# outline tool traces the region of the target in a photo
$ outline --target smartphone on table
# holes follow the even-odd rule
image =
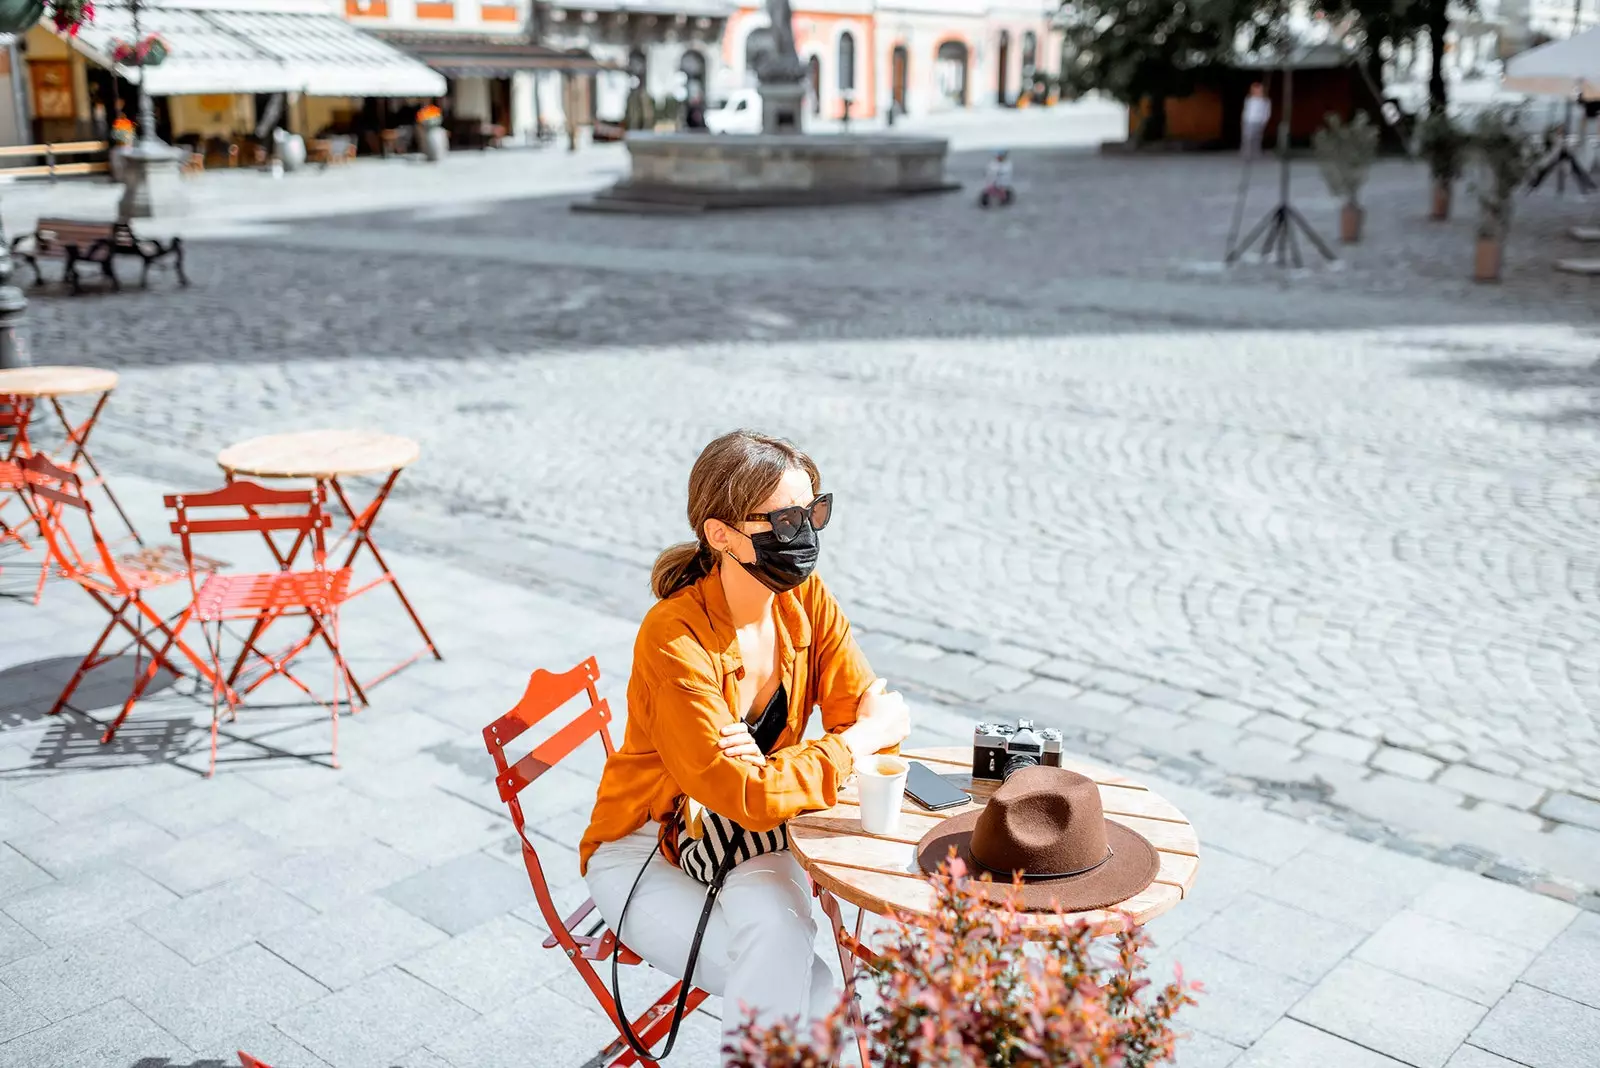
[[[922,763],[910,760],[905,789],[906,795],[923,807],[931,811],[935,811],[962,806],[970,801],[969,795],[946,780]]]

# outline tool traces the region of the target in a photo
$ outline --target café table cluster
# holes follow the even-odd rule
[[[169,537],[153,540],[138,531],[90,449],[90,439],[119,381],[116,372],[99,367],[45,366],[0,370],[0,572],[37,566],[27,591],[39,604],[51,577],[73,583],[104,608],[108,619],[49,711],[69,710],[74,692],[94,669],[131,654],[135,663],[129,692],[100,736],[108,744],[161,671],[194,680],[196,696],[209,696],[212,714],[208,776],[215,772],[219,723],[268,681],[279,677],[331,715],[330,762],[336,767],[339,710],[357,711],[371,686],[418,659],[441,654],[373,536],[375,523],[401,472],[421,455],[417,442],[401,436],[353,429],[306,429],[232,443],[217,453],[218,485],[165,495]],[[416,652],[372,677],[360,679],[342,650],[340,616],[345,604],[386,586],[418,637]],[[270,555],[271,567],[252,573],[231,568],[225,561],[229,540],[259,538]],[[315,685],[301,677],[300,656],[316,645],[326,650],[333,663],[331,685]],[[363,503],[346,482],[362,477],[378,480],[378,489]],[[295,636],[283,647],[268,647],[268,630],[291,630]]]

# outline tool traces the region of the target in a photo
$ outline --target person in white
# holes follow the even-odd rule
[[[1243,106],[1242,117],[1242,133],[1241,152],[1247,159],[1261,156],[1263,134],[1271,115],[1271,103],[1266,94],[1264,84],[1258,81],[1252,84]]]
[[[988,190],[992,192],[1010,192],[1012,183],[1012,164],[1007,150],[1001,148],[987,166],[986,181]]]

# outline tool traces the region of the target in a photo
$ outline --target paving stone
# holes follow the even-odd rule
[[[1235,1068],[1309,1068],[1315,1066],[1346,1068],[1402,1068],[1405,1062],[1398,1061],[1329,1033],[1288,1018],[1278,1021],[1266,1035],[1234,1062]]]
[[[1600,1047],[1600,1011],[1533,987],[1519,983],[1490,1011],[1470,1036],[1473,1045],[1531,1068],[1592,1068],[1595,1050]]]
[[[238,822],[227,822],[199,832],[165,848],[154,850],[132,860],[133,865],[179,895],[188,895],[262,868],[274,867],[289,854],[282,843]]]
[[[1419,1068],[1441,1068],[1484,1015],[1485,1007],[1429,986],[1353,959],[1340,964],[1291,1009],[1291,1017]]]
[[[1164,788],[1160,791],[1176,804],[1197,830],[1204,851],[1207,845],[1216,845],[1236,855],[1277,867],[1314,845],[1331,837],[1325,832],[1286,817],[1257,810],[1196,790]]]
[[[9,844],[40,867],[58,877],[81,871],[109,861],[157,851],[172,844],[175,840],[171,834],[124,810],[114,810],[94,817],[56,825],[36,833],[11,839]]]
[[[238,1043],[240,1033],[253,1020],[262,1024],[294,1008],[325,996],[329,989],[259,945],[253,943],[199,967],[165,972],[153,981],[141,984],[124,995],[132,1004],[195,1051],[225,1048],[230,1041]],[[265,1058],[268,1053],[234,1045]]]
[[[9,916],[0,912],[0,965],[4,965],[12,961],[36,952],[45,945]]]
[[[481,1013],[522,1000],[559,971],[571,967],[561,951],[542,947],[546,931],[508,915],[492,919],[463,934],[400,961],[399,967]]]
[[[1152,683],[1142,687],[1130,695],[1137,704],[1173,712],[1186,712],[1202,701],[1202,697],[1197,693],[1160,683]]]
[[[1409,910],[1392,917],[1355,951],[1353,958],[1488,1007],[1493,1005],[1511,986],[1535,958],[1534,951],[1484,936]]]
[[[1225,1068],[1234,1063],[1242,1052],[1239,1047],[1199,1031],[1191,1031],[1178,1040],[1176,1057],[1172,1063],[1177,1068]]]
[[[1151,684],[1151,680],[1131,675],[1114,669],[1101,667],[1092,671],[1080,679],[1072,680],[1086,689],[1130,697]]]
[[[150,983],[161,982],[166,974],[187,970],[187,963],[149,935],[125,922],[101,927],[84,939],[44,949],[0,967],[0,982],[18,994],[27,1005],[53,1021],[68,1017]]]
[[[1245,730],[1272,738],[1292,745],[1302,743],[1314,733],[1313,728],[1285,717],[1269,713],[1265,713],[1248,720],[1242,725]]]
[[[42,1013],[24,1003],[20,997],[7,988],[0,986],[0,1045],[19,1035],[36,1030],[47,1025],[49,1021]]]
[[[256,873],[260,878],[320,911],[326,911],[341,902],[381,890],[422,870],[423,863],[377,841],[363,840],[349,845],[297,854],[261,867]]]
[[[1434,777],[1444,765],[1441,761],[1427,755],[1389,746],[1381,746],[1372,756],[1370,763],[1375,768],[1403,777],[1420,781],[1426,781]]]
[[[245,777],[236,775],[220,775],[213,778],[132,800],[124,807],[174,835],[187,836],[260,809],[275,797]]]
[[[1261,1037],[1310,988],[1275,971],[1249,964],[1216,949],[1186,941],[1165,955],[1182,964],[1185,979],[1202,983],[1205,991],[1196,997],[1196,1004],[1183,1010],[1177,1020],[1182,1028],[1192,1027],[1239,1047],[1246,1047]],[[1151,963],[1150,976],[1165,983],[1169,969]]]
[[[53,876],[30,859],[4,843],[0,843],[0,901],[52,882]]]
[[[1376,743],[1341,731],[1317,730],[1300,743],[1306,750],[1358,764],[1366,763],[1378,749]]]
[[[213,1042],[203,1042],[195,1050],[197,1060],[201,1066],[208,1060],[220,1063],[223,1068],[231,1068],[241,1050],[276,1068],[333,1068],[327,1063],[285,1035],[270,1023],[247,1024],[232,1031],[226,1039]],[[407,1062],[401,1062],[402,1068],[413,1068]]]
[[[982,653],[984,659],[1023,671],[1031,671],[1050,658],[1047,653],[1004,642],[997,642],[987,646]]]
[[[1534,807],[1546,793],[1544,789],[1521,781],[1462,765],[1457,765],[1446,769],[1438,778],[1439,784],[1456,790],[1468,796],[1494,801],[1514,808],[1527,809]]]
[[[1008,687],[1004,687],[979,674],[987,665],[971,655],[959,653],[946,653],[932,660],[909,662],[900,671],[907,682],[953,695],[963,700],[981,701]],[[893,670],[892,663],[884,669]]]
[[[1308,851],[1277,870],[1253,888],[1256,894],[1366,932],[1374,932],[1425,889],[1436,873],[1420,872],[1397,861],[1392,867],[1366,866],[1357,871],[1343,858]]]
[[[175,895],[149,878],[129,868],[113,865],[70,876],[8,899],[0,907],[34,936],[51,944],[71,941],[102,926],[164,906],[175,899]]]
[[[1202,700],[1188,711],[1191,715],[1232,727],[1238,727],[1259,715],[1259,710],[1240,705],[1225,698],[1209,697]]]
[[[1447,1063],[1446,1068],[1520,1068],[1518,1062],[1508,1060],[1468,1044],[1463,1044]]]
[[[997,690],[1002,692],[1013,691],[1025,685],[1035,678],[1031,673],[1002,664],[987,664],[974,672],[974,678],[991,685]]]
[[[383,898],[368,897],[339,902],[322,916],[308,919],[292,927],[280,927],[259,939],[264,946],[331,989],[343,989],[392,964],[445,940],[444,933]]]
[[[31,1032],[0,1045],[0,1068],[100,1068],[150,1062],[183,1065],[192,1063],[191,1051],[126,1001],[116,998],[76,1016]]]
[[[527,1049],[539,1049],[550,1064],[585,1065],[616,1036],[616,1031],[598,1011],[543,988],[534,991],[520,1004],[509,1005],[429,1042],[429,1047],[454,1065],[471,1065],[475,1068],[524,1068]],[[564,1026],[556,1032],[542,1025],[542,1020],[561,1019]],[[685,1033],[689,1029],[693,1017],[685,1019]],[[706,1026],[696,1021],[693,1026]],[[700,1060],[695,1063],[716,1063]]]
[[[1307,983],[1315,983],[1363,940],[1364,931],[1271,900],[1254,893],[1245,893],[1191,934],[1185,942],[1209,946],[1244,961]]]
[[[192,963],[199,964],[232,951],[271,932],[305,923],[315,917],[314,910],[256,877],[247,875],[136,915],[134,922]]]
[[[1600,887],[1600,832],[1570,824],[1560,824],[1551,830],[1543,843],[1546,847],[1538,858],[1546,865],[1589,886]]]
[[[506,913],[527,902],[530,890],[527,875],[481,852],[475,852],[427,869],[391,885],[380,892],[384,898],[451,935],[458,935],[484,922]]]
[[[1590,912],[1579,915],[1537,958],[1522,976],[1524,983],[1600,1010],[1600,968],[1595,967],[1600,958],[1600,914]]]
[[[1079,683],[1086,676],[1095,670],[1094,666],[1063,658],[1050,658],[1033,669],[1036,674],[1069,683]]]
[[[364,819],[362,828],[375,839],[405,854],[430,864],[457,857],[495,842],[504,834],[507,818],[439,791],[428,794],[394,800],[383,805],[381,813]]]
[[[386,968],[356,984],[282,1016],[275,1022],[280,1030],[336,1068],[388,1068],[395,1057],[466,1025],[476,1016],[471,1009],[396,968]],[[529,1048],[546,1048],[552,1035],[560,1034],[569,1024],[566,1016],[534,1015],[544,1036],[534,1047],[524,1045],[519,1052],[525,1064]],[[547,1021],[562,1019],[562,1028],[553,1032]]]
[[[1472,931],[1535,951],[1542,951],[1579,915],[1579,911],[1569,904],[1535,894],[1470,873],[1446,869],[1442,872],[1437,883],[1422,892],[1409,906],[1412,910]]]

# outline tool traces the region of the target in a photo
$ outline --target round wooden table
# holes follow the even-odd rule
[[[901,755],[921,762],[976,797],[970,805],[932,813],[906,798],[898,832],[892,837],[871,836],[861,829],[854,782],[841,792],[839,803],[830,810],[798,816],[787,824],[791,851],[815,882],[820,895],[829,894],[883,917],[903,914],[913,918],[931,916],[934,900],[932,888],[916,862],[916,842],[945,819],[980,806],[997,784],[971,783],[971,747],[909,749]],[[1191,824],[1171,802],[1133,780],[1100,767],[1064,758],[1063,766],[1092,778],[1098,785],[1106,816],[1144,835],[1158,850],[1161,862],[1154,884],[1116,906],[1142,924],[1175,906],[1193,884],[1199,863],[1198,839]],[[1107,921],[1113,918],[1107,910],[1067,914],[1070,920]],[[1035,926],[1043,928],[1057,923],[1055,916],[1039,912]]]
[[[247,440],[223,449],[217,456],[217,462],[228,475],[274,478],[307,478],[330,482],[338,477],[395,473],[413,463],[420,457],[420,447],[415,441],[401,436],[369,431],[326,429],[268,435]]]
[[[48,402],[65,435],[67,450],[52,460],[67,467],[86,466],[92,474],[84,486],[96,486],[104,491],[130,535],[142,546],[142,540],[99,469],[88,448],[88,440],[119,379],[117,372],[103,368],[47,365],[0,370],[0,403],[12,409],[15,433],[0,459],[15,460],[37,451],[29,433],[35,407],[40,400]],[[86,417],[75,423],[62,403],[62,398],[98,395],[93,407]],[[42,593],[47,568],[42,572],[35,598],[36,604]]]
[[[364,551],[378,564],[379,576],[348,592],[347,601],[380,585],[390,585],[422,639],[425,647],[364,683],[351,677],[349,681],[362,703],[367,701],[365,690],[426,655],[443,658],[372,537],[372,528],[401,471],[420,458],[420,445],[408,437],[378,432],[341,429],[321,429],[260,436],[226,447],[215,457],[230,481],[237,477],[314,480],[324,486],[344,511],[350,526],[329,549],[329,557],[348,541],[348,552],[338,567],[349,568]],[[370,502],[358,510],[341,483],[342,477],[381,476],[383,483]],[[264,535],[280,567],[288,570],[306,539],[297,540],[287,553],[281,552],[269,535]],[[232,683],[239,669],[228,679]]]
[[[41,366],[0,370],[0,396],[6,395],[34,398],[46,398],[93,393],[107,394],[116,387],[120,378],[116,372],[104,369],[75,366]]]

